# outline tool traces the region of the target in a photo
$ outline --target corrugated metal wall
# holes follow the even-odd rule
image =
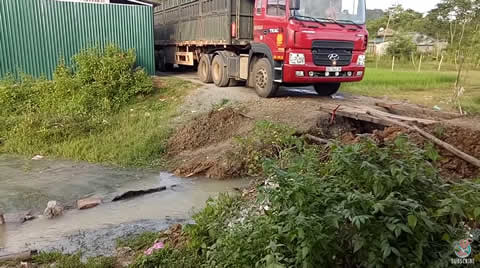
[[[143,67],[151,74],[155,72],[154,61],[153,14],[152,7],[144,6],[64,2],[52,0],[0,0],[0,77],[8,73],[17,74],[21,72],[36,76],[45,75],[50,78],[54,69],[62,58],[69,64],[71,57],[83,49],[95,46],[102,47],[110,43],[114,43],[125,49],[134,48],[137,54],[137,64]]]

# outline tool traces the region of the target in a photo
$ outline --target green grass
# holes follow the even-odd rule
[[[430,108],[436,105],[445,110],[455,110],[454,106],[450,101],[453,94],[453,90],[456,79],[456,72],[435,72],[431,71],[421,72],[400,70],[392,72],[390,69],[370,67],[366,71],[364,81],[357,83],[347,83],[342,86],[342,91],[354,94],[376,97],[385,97],[395,100],[406,100],[412,103],[423,105]],[[471,71],[468,77],[465,87],[466,91],[461,100],[463,109],[471,113],[480,113],[480,75],[480,71]]]
[[[359,83],[344,84],[344,88],[346,88],[353,92],[357,92],[369,94],[388,93],[395,94],[399,91],[419,91],[437,88],[450,88],[455,82],[456,76],[452,73],[423,72],[401,71],[397,71],[393,72],[387,69],[383,69],[367,68],[364,80]]]
[[[103,125],[99,130],[95,130],[86,135],[75,135],[68,139],[62,139],[58,142],[51,139],[37,139],[35,143],[31,143],[29,137],[31,133],[9,137],[0,148],[0,152],[17,154],[29,156],[39,154],[54,158],[62,158],[99,163],[112,164],[127,167],[159,167],[163,165],[162,157],[165,152],[166,141],[171,131],[170,120],[177,114],[177,108],[188,91],[194,88],[195,84],[180,79],[166,78],[160,80],[153,94],[145,97],[139,97],[131,104],[122,107],[118,113],[111,114],[102,119]]]
[[[117,241],[117,246],[118,248],[123,247],[129,247],[134,250],[137,251],[145,249],[153,245],[153,244],[158,237],[158,233],[152,232],[146,232],[139,235],[130,236],[125,238],[119,239]]]
[[[55,263],[55,267],[66,268],[111,268],[115,267],[115,258],[111,257],[105,257],[101,256],[93,258],[88,258],[84,264],[81,260],[81,254],[67,255],[57,252],[40,252],[38,255],[34,256],[32,262],[37,265],[42,265],[42,267],[49,267],[49,265]]]

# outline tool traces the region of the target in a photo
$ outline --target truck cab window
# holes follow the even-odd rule
[[[263,0],[257,0],[256,5],[256,13],[257,15],[261,15],[262,12]]]
[[[286,10],[286,1],[284,0],[267,0],[267,15],[276,16],[285,16]]]

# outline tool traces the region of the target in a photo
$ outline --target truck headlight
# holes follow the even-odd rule
[[[365,66],[365,64],[366,56],[364,55],[359,55],[357,61],[357,65],[364,66]]]
[[[289,63],[293,65],[305,65],[305,55],[302,53],[290,53],[289,56]]]

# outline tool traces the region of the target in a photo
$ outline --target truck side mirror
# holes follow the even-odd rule
[[[299,10],[300,8],[300,0],[290,0],[290,10]]]

